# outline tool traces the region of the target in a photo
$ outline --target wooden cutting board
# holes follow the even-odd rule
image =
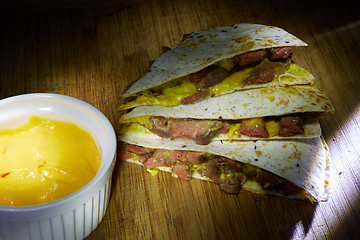
[[[19,5],[4,5],[0,19],[0,99],[24,93],[45,92],[64,94],[82,99],[98,108],[105,114],[116,129],[121,112],[117,111],[118,99],[128,84],[142,76],[149,69],[149,62],[160,56],[162,46],[174,47],[183,34],[224,25],[246,22],[278,26],[297,36],[309,44],[309,47],[294,49],[294,60],[315,75],[317,84],[331,99],[336,109],[335,114],[328,114],[320,120],[325,138],[329,146],[332,159],[332,199],[325,203],[313,203],[277,197],[257,195],[243,191],[238,195],[231,195],[223,192],[213,183],[198,180],[184,181],[172,177],[166,172],[153,177],[142,167],[118,161],[114,170],[112,192],[106,215],[98,227],[87,239],[304,239],[353,239],[359,235],[360,215],[359,201],[360,145],[358,138],[360,134],[360,62],[358,58],[360,51],[360,8],[357,3],[318,1],[215,1],[188,0],[128,1],[78,1],[28,1]]]

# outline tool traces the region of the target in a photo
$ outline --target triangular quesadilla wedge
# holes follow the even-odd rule
[[[327,201],[330,193],[330,158],[326,144],[321,137],[310,139],[295,140],[251,141],[213,141],[207,145],[199,145],[184,139],[167,139],[141,133],[135,133],[128,135],[120,135],[119,140],[124,144],[120,144],[119,159],[142,165],[153,175],[157,174],[159,170],[171,172],[174,177],[178,177],[183,180],[188,180],[195,178],[212,181],[220,185],[223,191],[236,194],[242,189],[248,190],[254,193],[263,194],[271,194],[299,199],[308,199],[315,202],[320,201]]]
[[[304,42],[280,28],[255,24],[237,24],[231,27],[222,27],[191,33],[176,47],[162,54],[152,65],[149,71],[122,94],[120,110],[149,105],[158,106],[174,106],[212,97],[220,96],[238,90],[271,86],[281,86],[305,84],[314,84],[314,77],[306,70],[292,62],[292,47],[299,46],[308,46]]]
[[[120,118],[119,122],[124,125],[122,132],[131,131],[149,131],[161,137],[168,138],[182,138],[191,139],[202,146],[208,144],[213,140],[223,140],[292,139],[313,138],[321,135],[321,130],[317,118],[327,112],[335,110],[330,101],[316,86],[300,85],[301,86],[271,87],[243,90],[189,104],[170,107],[152,106],[137,107]]]

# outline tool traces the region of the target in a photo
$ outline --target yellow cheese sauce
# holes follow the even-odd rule
[[[64,197],[78,190],[89,182],[96,174],[99,169],[101,161],[100,153],[91,134],[72,123],[42,118],[34,116],[29,118],[28,122],[16,129],[0,130],[0,205],[5,206],[28,206],[42,204],[54,201]]]
[[[198,91],[194,82],[190,80],[188,76],[185,76],[151,89],[143,91],[137,94],[134,100],[126,102],[126,99],[121,99],[124,101],[118,110],[134,107],[140,105],[161,106],[165,106],[167,107],[179,105],[183,99],[197,93]],[[221,82],[207,89],[209,92],[210,96],[219,96],[232,90],[237,89],[241,86],[242,82],[250,76],[250,71],[254,68],[246,68],[235,72]],[[311,73],[295,64],[296,63],[291,63],[288,70],[283,74],[274,78],[273,81],[283,85],[292,84],[292,82],[296,81],[300,84],[313,84],[315,79]],[[272,101],[274,100],[270,99],[268,100]]]

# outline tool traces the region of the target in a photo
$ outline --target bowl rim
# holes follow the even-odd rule
[[[24,221],[35,220],[39,220],[51,217],[57,216],[60,211],[64,213],[72,210],[86,202],[89,198],[84,199],[78,196],[90,195],[89,191],[94,193],[92,195],[99,191],[98,189],[105,184],[112,172],[114,168],[116,159],[117,140],[116,139],[115,131],[112,125],[105,115],[98,109],[86,102],[77,98],[61,94],[49,93],[30,93],[28,94],[23,94],[5,98],[0,100],[0,107],[4,105],[19,101],[21,101],[39,98],[55,100],[63,100],[67,103],[72,103],[65,106],[70,107],[79,107],[92,113],[96,116],[96,120],[102,123],[107,132],[103,133],[109,138],[109,150],[106,156],[102,155],[102,161],[106,160],[105,164],[101,167],[93,179],[83,187],[71,194],[60,199],[48,203],[31,206],[11,207],[13,206],[0,206],[0,221],[21,221],[24,217]],[[67,206],[71,201],[71,207]],[[46,212],[46,216],[42,215]]]

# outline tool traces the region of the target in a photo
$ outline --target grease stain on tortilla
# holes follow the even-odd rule
[[[251,41],[246,43],[242,45],[241,44],[241,48],[240,46],[241,51],[246,51],[246,49],[251,49],[255,46],[255,42],[253,41]]]
[[[256,154],[259,158],[262,154],[262,152],[260,151],[255,151]]]
[[[290,101],[289,99],[283,97],[282,99],[281,97],[279,104],[284,106],[288,106],[288,105]]]
[[[268,98],[270,102],[271,102],[275,101],[275,96],[266,96],[267,100]]]
[[[249,42],[251,39],[251,37],[247,36],[242,36],[244,37],[236,38],[234,41],[238,43],[242,43]]]

